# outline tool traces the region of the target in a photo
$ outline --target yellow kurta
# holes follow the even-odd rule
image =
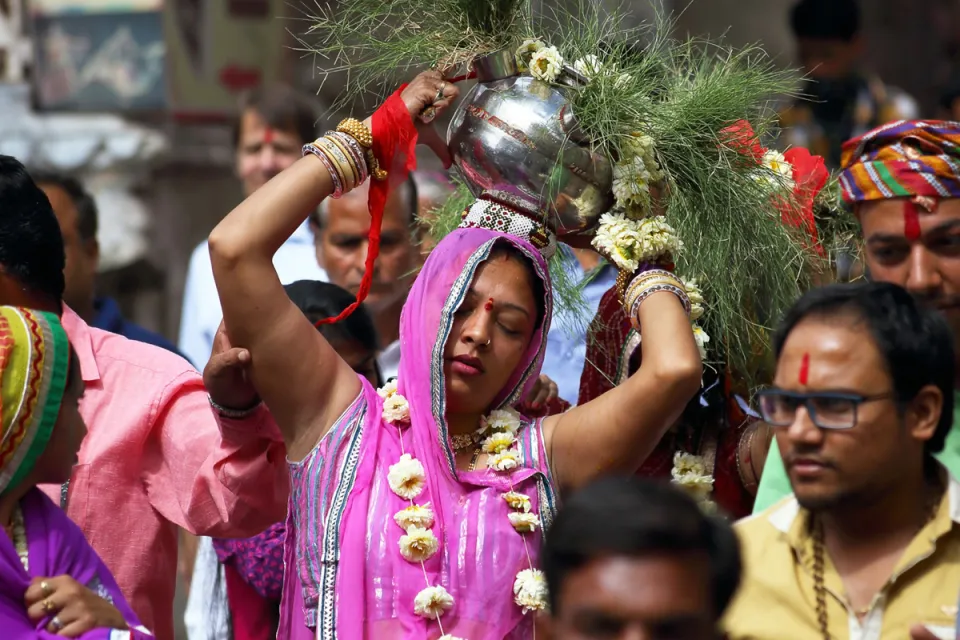
[[[912,540],[890,579],[874,599],[866,616],[860,621],[849,605],[841,579],[827,553],[823,554],[829,631],[832,638],[842,640],[907,640],[911,625],[925,624],[946,637],[953,637],[960,594],[960,482],[950,476],[948,488],[935,516]],[[821,640],[817,619],[812,568],[813,564],[812,541],[808,526],[809,514],[790,496],[761,513],[740,521],[736,526],[744,558],[744,581],[722,624],[730,640]]]

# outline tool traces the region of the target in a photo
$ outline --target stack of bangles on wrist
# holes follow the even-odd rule
[[[360,122],[352,118],[342,121],[335,131],[331,131],[314,141],[305,145],[302,150],[303,155],[311,154],[320,159],[329,173],[334,187],[333,198],[338,198],[363,183],[372,173],[375,179],[382,180],[386,178],[386,172],[381,169],[372,151],[372,136],[368,128]]]
[[[623,290],[622,302],[625,310],[633,323],[637,322],[639,308],[643,301],[651,295],[658,292],[664,291],[672,293],[679,298],[689,318],[691,311],[691,303],[683,284],[681,280],[668,270],[661,268],[651,268],[637,272]]]

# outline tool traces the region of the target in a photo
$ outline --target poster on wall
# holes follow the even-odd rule
[[[35,0],[31,4],[31,15],[35,37],[35,60],[34,83],[39,108],[50,110],[91,111],[136,111],[161,109],[167,106],[167,89],[165,63],[166,52],[161,0]]]
[[[282,44],[286,5],[284,0],[168,0],[164,14],[164,25],[166,31],[171,110],[180,117],[221,117],[234,112],[240,94],[263,84],[268,84],[278,78],[284,54]]]

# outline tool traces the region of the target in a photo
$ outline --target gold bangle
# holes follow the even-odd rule
[[[325,137],[321,137],[316,140],[314,144],[323,151],[331,161],[339,176],[345,192],[352,190],[355,185],[350,182],[348,178],[345,165],[347,159],[340,157],[343,153],[332,142]]]
[[[355,187],[359,185],[361,181],[361,173],[354,160],[351,151],[345,147],[344,143],[343,143],[334,136],[323,136],[336,146],[341,151],[347,162],[347,166],[353,178],[353,186]]]
[[[349,135],[355,139],[360,145],[366,149],[371,148],[373,140],[371,131],[363,123],[356,119],[352,118],[346,118],[338,124],[336,131]]]
[[[680,280],[671,274],[662,272],[658,270],[640,274],[630,281],[624,292],[623,303],[628,310],[632,308],[634,300],[644,290],[652,286],[659,284],[667,284],[683,288]]]
[[[365,149],[369,173],[376,181],[384,181],[388,176],[388,172],[380,167],[379,161],[374,154],[372,149],[373,139],[372,132],[361,122],[353,118],[347,118],[340,122],[336,130],[337,131],[351,136]]]

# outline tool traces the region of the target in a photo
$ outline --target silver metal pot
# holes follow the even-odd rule
[[[466,95],[453,115],[448,129],[447,140],[454,162],[475,197],[484,196],[528,213],[544,216],[560,237],[592,230],[601,215],[613,206],[612,183],[612,166],[606,156],[591,150],[577,127],[567,95],[571,89],[545,83],[518,72],[512,51],[501,51],[474,62],[478,82]],[[559,82],[572,86],[585,80],[571,68],[565,67]]]

